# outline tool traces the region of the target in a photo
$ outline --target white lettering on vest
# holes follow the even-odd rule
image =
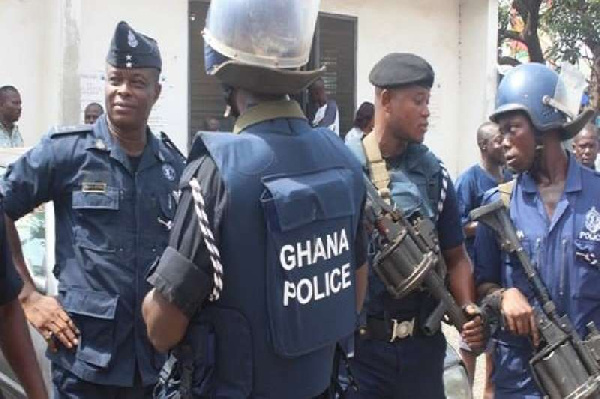
[[[295,269],[313,265],[323,265],[323,262],[345,255],[350,249],[346,228],[322,236],[318,236],[311,239],[283,245],[279,252],[279,261],[283,269],[287,272],[291,272]],[[283,303],[284,307],[288,307],[294,300],[301,305],[305,305],[311,302],[323,300],[351,287],[352,283],[351,264],[345,261],[342,266],[336,267],[331,266],[322,274],[318,273],[295,281],[284,280]],[[314,269],[319,271],[319,266]]]

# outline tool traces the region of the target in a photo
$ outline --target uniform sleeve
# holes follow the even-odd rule
[[[457,199],[461,220],[461,224],[463,227],[470,222],[469,214],[470,210],[474,209],[475,207],[473,199],[473,180],[470,175],[468,171],[459,176],[456,182],[456,189]]]
[[[30,150],[9,166],[2,182],[1,189],[4,199],[5,212],[11,219],[16,220],[27,214],[41,204],[52,199],[53,195],[53,173],[55,169],[53,142],[49,136],[45,136],[40,143]]]
[[[189,317],[194,314],[212,288],[212,264],[200,229],[189,182],[192,178],[196,177],[200,185],[201,191],[205,201],[207,215],[217,246],[219,242],[219,234],[221,222],[227,199],[223,181],[213,160],[210,156],[204,155],[199,159],[193,162],[186,168],[182,177],[182,193],[172,229],[168,246],[148,278],[150,284]]]
[[[16,299],[23,285],[22,281],[17,273],[12,261],[12,258],[7,241],[4,220],[4,213],[0,207],[0,291],[0,306],[5,305]]]
[[[461,222],[455,189],[453,184],[449,179],[447,190],[447,194],[442,211],[437,222],[437,226],[440,243],[440,247],[442,251],[457,247],[464,242],[463,228]]]

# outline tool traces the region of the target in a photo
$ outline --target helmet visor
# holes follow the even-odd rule
[[[217,51],[227,57],[240,62],[261,67],[280,68],[299,68],[308,62],[317,17],[320,4],[320,0],[212,0],[208,14],[204,37],[208,44]]]

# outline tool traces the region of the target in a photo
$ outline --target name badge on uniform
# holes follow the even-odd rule
[[[107,189],[107,184],[104,182],[83,182],[82,185],[82,192],[93,193],[106,193]]]

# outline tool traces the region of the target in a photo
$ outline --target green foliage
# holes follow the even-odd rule
[[[600,0],[555,0],[549,10],[544,15],[542,20],[545,30],[550,33],[553,39],[553,44],[549,51],[549,58],[556,60],[567,60],[573,63],[581,58],[586,56],[584,44],[595,54],[600,55]]]

